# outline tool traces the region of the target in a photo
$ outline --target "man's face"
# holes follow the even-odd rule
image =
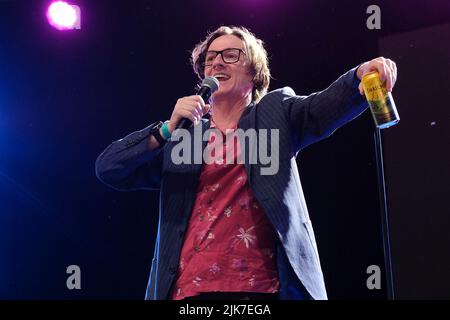
[[[251,93],[253,86],[249,60],[245,51],[245,47],[243,41],[239,38],[233,35],[224,35],[215,39],[209,46],[208,51],[220,51],[231,48],[235,48],[243,50],[239,54],[239,60],[234,63],[225,63],[225,62],[220,54],[214,57],[214,54],[207,59],[208,66],[205,66],[205,76],[214,76],[220,81],[220,87],[213,95],[213,99],[232,98],[242,98]],[[227,57],[232,59],[235,53],[231,52]]]

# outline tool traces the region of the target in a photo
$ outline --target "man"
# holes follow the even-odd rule
[[[367,107],[360,81],[365,72],[377,70],[390,92],[396,81],[396,67],[393,61],[381,57],[364,63],[346,73],[325,90],[306,97],[298,96],[288,87],[267,93],[270,77],[266,52],[261,41],[243,27],[220,27],[194,48],[192,58],[194,69],[200,78],[214,75],[221,84],[207,105],[199,95],[184,97],[177,101],[169,121],[156,123],[111,144],[97,159],[96,172],[99,179],[118,190],[160,189],[160,209],[158,232],[146,299],[226,298],[239,299],[267,298],[294,299],[327,299],[316,243],[299,178],[295,157],[302,148],[325,137],[364,111]],[[185,132],[194,137],[195,130],[205,131],[214,128],[200,144],[200,151],[215,145],[208,161],[173,161],[181,144],[174,131],[182,118],[190,119],[194,124]],[[261,159],[252,162],[249,155],[258,154],[257,148],[263,148],[277,155],[276,171],[264,174],[265,165]],[[226,138],[238,130],[242,132],[257,131],[256,140],[251,142],[240,138],[230,147]],[[194,159],[196,141],[191,141],[192,150],[184,150],[189,160]],[[263,137],[262,132],[274,143],[264,146]],[[210,120],[202,118],[209,110],[211,114]]]

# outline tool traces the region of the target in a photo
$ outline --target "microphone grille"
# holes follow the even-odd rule
[[[217,78],[210,76],[207,77],[206,76],[202,82],[202,86],[206,86],[210,88],[211,90],[211,94],[218,90],[219,86],[219,82],[217,79]]]

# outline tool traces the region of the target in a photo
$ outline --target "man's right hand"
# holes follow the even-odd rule
[[[202,98],[198,95],[191,95],[193,96],[188,96],[178,99],[173,111],[170,119],[168,124],[168,128],[171,134],[175,130],[179,122],[184,118],[188,119],[196,124],[200,121],[204,114],[208,112],[211,106],[205,103]]]

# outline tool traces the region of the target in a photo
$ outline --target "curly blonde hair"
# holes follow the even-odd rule
[[[271,77],[268,62],[267,52],[265,50],[263,41],[255,37],[256,36],[247,29],[243,27],[231,26],[222,26],[212,32],[209,32],[206,39],[197,44],[192,51],[191,62],[195,72],[200,79],[204,78],[204,62],[206,53],[211,43],[217,38],[224,35],[232,35],[236,36],[242,40],[246,49],[246,53],[249,58],[251,66],[251,74],[253,77],[252,101],[258,102],[267,92],[270,82]]]

